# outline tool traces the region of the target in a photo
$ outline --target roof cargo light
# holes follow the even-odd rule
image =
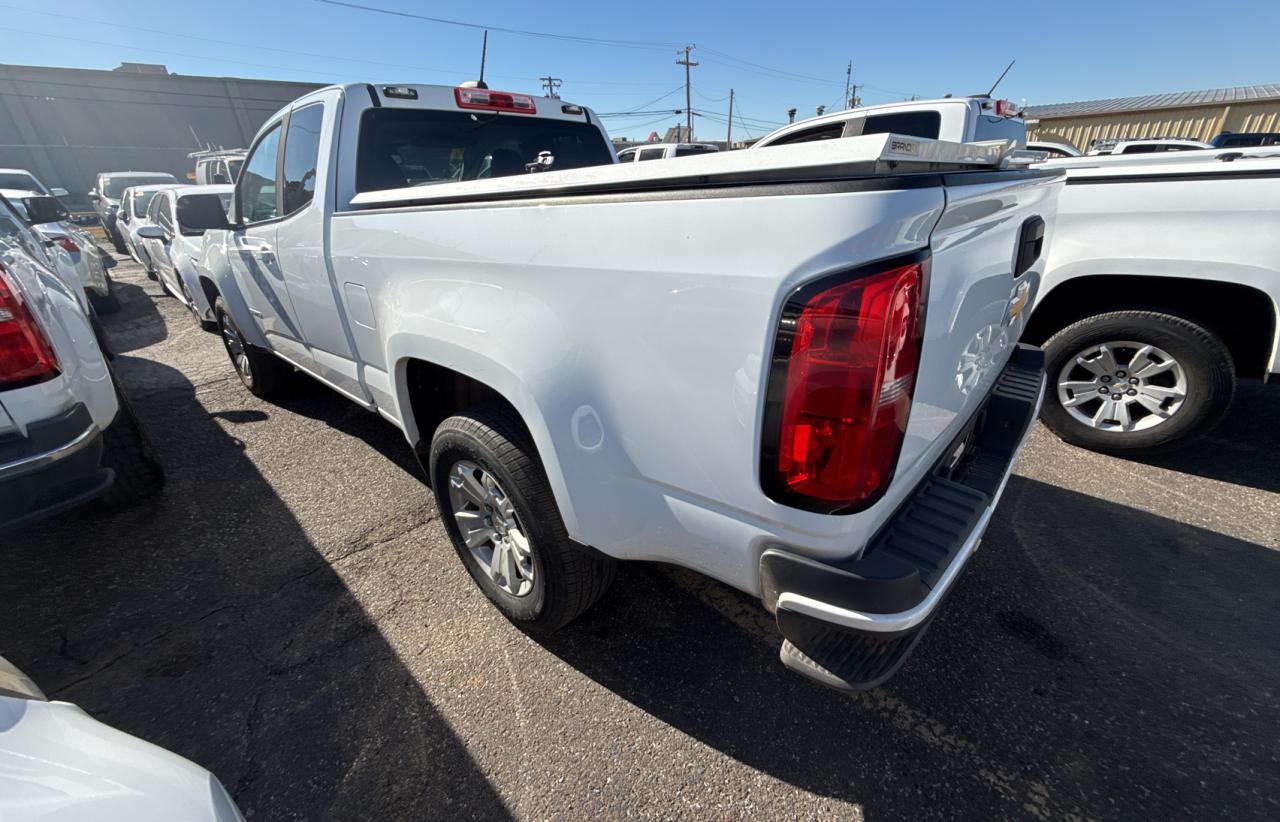
[[[533,98],[529,95],[495,91],[484,89],[455,87],[455,98],[459,108],[496,111],[508,111],[516,113],[536,114],[536,106]]]
[[[995,112],[996,116],[1007,118],[1022,116],[1023,113],[1020,107],[1008,100],[995,100]]]

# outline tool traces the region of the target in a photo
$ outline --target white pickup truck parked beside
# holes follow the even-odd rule
[[[884,135],[756,152],[715,153],[678,162],[617,164],[599,121],[590,111],[563,101],[473,88],[351,85],[314,91],[268,119],[254,141],[235,187],[230,228],[209,232],[224,261],[200,269],[229,354],[246,387],[260,396],[285,388],[292,369],[304,370],[402,429],[424,467],[456,551],[481,589],[509,618],[534,631],[559,628],[591,605],[612,581],[615,560],[655,560],[692,568],[757,596],[778,616],[786,665],[838,688],[873,687],[897,670],[976,548],[1037,408],[1043,384],[1040,351],[1015,345],[1038,286],[1061,183],[1060,172],[1000,169],[1001,148]]]
[[[1060,200],[1057,229],[1040,296],[1024,340],[1045,346],[1050,389],[1042,419],[1066,441],[1101,451],[1134,454],[1152,453],[1186,443],[1210,430],[1228,409],[1239,377],[1280,381],[1280,152],[1268,147],[1145,155],[1149,160],[1102,157],[1051,161],[1042,165],[1067,170],[1067,186]]]

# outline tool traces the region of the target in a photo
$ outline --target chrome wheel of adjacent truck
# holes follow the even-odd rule
[[[1235,388],[1234,364],[1224,343],[1211,331],[1184,318],[1153,311],[1112,311],[1080,320],[1052,337],[1046,344],[1046,371],[1056,382],[1041,411],[1044,422],[1065,441],[1102,452],[1136,454],[1156,453],[1183,445],[1211,430],[1228,408]]]
[[[447,418],[439,425],[432,440],[427,467],[443,523],[457,553],[473,580],[504,615],[525,629],[546,632],[566,625],[596,602],[614,579],[616,562],[592,549],[574,543],[569,537],[544,470],[527,431],[513,412],[503,408],[480,408]]]
[[[255,396],[266,397],[281,390],[293,372],[290,366],[267,351],[253,345],[247,341],[227,309],[224,300],[220,297],[215,300],[214,310],[217,326],[226,351],[242,383]]]

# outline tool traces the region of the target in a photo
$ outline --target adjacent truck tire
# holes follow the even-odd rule
[[[128,400],[117,387],[119,408],[115,420],[103,433],[103,464],[115,472],[114,483],[101,500],[110,508],[126,508],[158,494],[165,484],[164,471]]]
[[[1129,310],[1103,313],[1080,320],[1055,334],[1045,345],[1048,386],[1041,416],[1046,425],[1065,441],[1092,450],[1120,455],[1150,455],[1176,449],[1207,433],[1221,420],[1232,402],[1236,384],[1234,363],[1221,338],[1190,320],[1156,311]]]
[[[217,326],[227,353],[242,383],[254,395],[263,398],[279,393],[293,376],[293,368],[269,352],[248,343],[228,311],[223,298],[217,297],[214,307]]]
[[[532,632],[548,633],[568,624],[595,603],[615,579],[616,561],[571,542],[535,448],[508,410],[479,409],[446,419],[435,431],[430,450],[429,472],[441,517],[455,549],[476,584],[511,621]],[[461,486],[466,475],[477,481],[475,488],[494,491],[486,497],[497,502],[492,510],[503,515],[486,548],[482,533],[489,508],[473,495],[468,499]],[[520,544],[523,550],[510,554],[512,574],[494,573],[492,558],[486,565],[480,557],[487,551],[490,559],[500,551],[499,536],[509,545]],[[463,534],[464,526],[473,537],[470,548]]]

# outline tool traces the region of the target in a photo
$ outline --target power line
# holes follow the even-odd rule
[[[670,48],[673,43],[667,43],[647,41],[634,41],[599,38],[518,29],[442,18],[383,8],[339,0],[314,0],[320,3],[362,11],[475,29],[484,29],[517,35],[573,42],[584,44],[652,50],[664,50]]]

